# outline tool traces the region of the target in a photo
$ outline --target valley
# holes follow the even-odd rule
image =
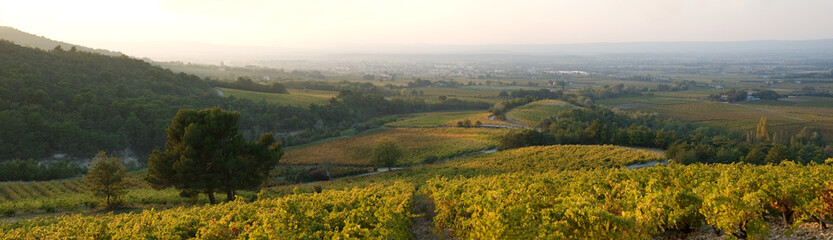
[[[180,17],[155,27],[201,22],[194,34],[210,29],[219,35],[198,35],[216,44],[186,41],[175,44],[127,37],[140,47],[107,50],[47,38],[0,25],[0,239],[833,239],[833,141],[833,40],[803,37],[795,40],[691,40],[628,42],[624,34],[611,40],[568,43],[544,39],[534,43],[499,40],[554,32],[580,36],[573,28],[532,24],[548,18],[575,18],[569,14],[520,14],[508,6],[494,9],[488,21],[469,19],[453,23],[478,23],[465,28],[452,24],[420,28],[435,12],[385,7],[395,2],[351,6],[293,9],[311,16],[336,15],[345,9],[366,14],[336,20],[284,19],[284,8],[251,7],[253,3],[159,3],[165,14],[149,15],[131,24],[146,24],[173,15]],[[463,29],[477,29],[494,34],[459,44]],[[397,17],[368,10],[371,6],[420,19],[394,22]],[[274,47],[301,36],[309,37],[298,47]],[[483,14],[478,7],[467,12],[447,10],[456,17]],[[349,24],[335,28],[312,28],[321,22]],[[410,35],[428,29],[445,29],[442,34]],[[317,42],[335,31],[335,45]],[[287,31],[281,38],[257,38],[263,34]],[[583,29],[598,29],[588,22],[575,21]],[[652,32],[674,38],[666,28]],[[386,42],[405,35],[414,39]],[[513,22],[496,16],[504,14],[513,16]],[[414,9],[429,3],[410,3]],[[204,6],[226,6],[220,11]]]

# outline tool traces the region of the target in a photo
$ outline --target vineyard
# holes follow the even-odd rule
[[[419,128],[426,128],[448,126],[453,126],[454,122],[462,119],[466,119],[481,114],[483,114],[482,111],[463,111],[459,112],[433,112],[416,114],[412,114],[411,118],[407,118],[402,120],[385,124],[385,126],[392,127]]]
[[[817,227],[824,227],[822,219],[829,219],[833,214],[833,183],[830,179],[833,169],[830,165],[803,166],[789,163],[777,166],[727,165],[674,165],[635,170],[607,169],[568,171],[555,171],[537,174],[523,173],[510,173],[491,177],[453,178],[436,177],[428,181],[424,190],[434,201],[438,214],[433,220],[438,228],[450,228],[457,236],[469,239],[647,239],[667,231],[692,231],[708,224],[718,233],[740,238],[761,239],[770,233],[769,226],[764,217],[775,214],[790,224],[799,224],[806,220],[818,222]]]
[[[241,200],[217,205],[206,205],[201,207],[179,208],[157,211],[151,209],[140,213],[108,214],[92,216],[70,215],[51,218],[39,218],[11,223],[5,222],[0,223],[0,239],[198,239],[360,239],[364,238],[381,239],[407,239],[410,235],[410,218],[414,186],[402,183],[393,183],[387,186],[374,185],[364,188],[308,194],[296,194],[274,199],[263,199],[248,203]]]
[[[419,163],[428,155],[435,155],[441,158],[445,158],[485,149],[493,148],[498,144],[494,136],[504,131],[495,129],[453,128],[419,129],[400,129],[389,129],[379,133],[334,141],[297,149],[288,150],[281,160],[281,164],[318,164],[325,159],[331,159],[333,164],[339,165],[362,166],[370,165],[370,152],[374,142],[377,138],[386,137],[394,138],[404,151],[404,158],[399,160],[398,165],[409,165]]]
[[[224,88],[217,88],[223,91],[225,97],[233,96],[237,98],[248,99],[256,102],[263,101],[270,103],[284,105],[289,105],[301,107],[306,107],[310,104],[325,104],[331,98],[336,96],[337,92],[312,90],[301,90],[289,89],[287,94],[270,93],[256,92],[236,89]]]
[[[833,215],[833,165],[800,165],[789,162],[778,165],[716,164],[670,165],[631,170],[624,167],[631,164],[662,160],[662,156],[652,152],[608,145],[555,145],[506,150],[370,176],[314,184],[275,187],[229,203],[118,214],[68,215],[0,223],[0,239],[61,239],[69,237],[99,239],[186,239],[325,239],[340,238],[411,239],[411,223],[414,194],[427,195],[437,212],[432,221],[436,228],[465,239],[645,239],[668,233],[683,233],[706,228],[714,229],[715,235],[753,239],[760,239],[770,235],[772,218],[782,219],[793,226],[812,222],[817,228]],[[0,204],[27,201],[46,201],[51,195],[54,201],[78,201],[83,206],[89,195],[74,192],[69,186],[83,187],[78,179],[32,183],[8,183],[3,185],[4,199],[19,195],[18,200],[4,200]],[[172,189],[161,191],[138,187],[125,196],[131,203],[158,203],[177,199],[178,193]],[[206,201],[182,199],[170,204],[198,204]],[[57,194],[49,195],[44,189],[50,189]],[[19,210],[23,204],[12,206]]]
[[[589,145],[555,145],[551,146],[529,147],[509,150],[457,159],[439,164],[431,164],[398,171],[379,174],[371,176],[300,186],[285,186],[268,189],[267,193],[271,196],[282,196],[296,191],[313,192],[316,185],[325,189],[346,189],[365,186],[375,183],[385,183],[397,181],[404,181],[420,187],[430,179],[437,177],[454,178],[460,176],[464,177],[489,176],[515,172],[544,172],[552,170],[572,170],[602,168],[623,168],[627,165],[662,160],[662,156],[648,151],[608,145],[597,146]]]
[[[537,126],[543,122],[547,118],[555,115],[562,111],[566,111],[577,107],[567,102],[556,100],[539,100],[520,107],[514,108],[505,115],[512,119],[517,120],[529,126]]]
[[[46,213],[87,209],[93,209],[101,204],[101,199],[93,198],[87,189],[87,183],[77,178],[76,179],[30,182],[12,182],[0,183],[0,215],[7,216],[14,216],[19,214],[38,213]],[[144,205],[148,204],[159,206],[190,204],[203,204],[209,201],[204,195],[197,198],[182,198],[176,189],[152,190],[141,178],[142,174],[130,174],[129,180],[131,187],[124,197],[124,203],[130,205]],[[255,194],[250,191],[241,191],[240,195],[251,198]]]

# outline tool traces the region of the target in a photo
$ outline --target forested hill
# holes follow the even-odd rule
[[[70,50],[73,46],[79,51],[89,52],[112,56],[119,56],[123,55],[122,53],[101,49],[95,49],[58,41],[53,40],[18,30],[14,28],[5,26],[0,26],[0,39],[2,39],[10,41],[20,45],[34,48],[38,48],[47,50],[52,49],[59,45],[66,50]]]
[[[297,107],[252,101],[240,98],[218,96],[208,82],[193,75],[173,72],[127,56],[114,57],[85,52],[55,49],[47,51],[23,47],[0,39],[0,144],[0,161],[11,159],[42,158],[58,154],[68,154],[75,157],[89,158],[100,150],[110,152],[129,149],[139,157],[146,156],[154,149],[161,149],[165,141],[165,130],[178,110],[184,108],[199,109],[214,106],[241,112],[240,131],[246,138],[255,138],[264,132],[271,131],[286,145],[300,144],[327,137],[339,136],[342,130],[362,130],[379,126],[389,118],[385,115],[427,111],[465,109],[488,109],[488,103],[448,99],[439,103],[428,103],[420,98],[388,99],[381,96],[343,89],[337,97],[325,104]]]
[[[156,147],[157,142],[164,141],[164,136],[157,132],[163,131],[178,107],[187,106],[210,94],[210,86],[196,76],[174,73],[128,57],[113,57],[80,51],[58,50],[47,51],[23,47],[6,41],[0,41],[0,120],[0,159],[21,158],[37,158],[60,153],[86,156],[100,150],[120,150],[130,145],[137,151],[147,151]]]

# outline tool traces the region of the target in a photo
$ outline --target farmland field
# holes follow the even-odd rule
[[[517,120],[529,126],[536,126],[542,123],[547,117],[553,116],[562,111],[566,111],[577,107],[569,103],[558,100],[542,100],[533,102],[520,107],[514,108],[505,115],[512,119]]]
[[[517,172],[544,172],[554,170],[571,170],[605,168],[622,168],[628,165],[660,160],[664,158],[659,154],[648,151],[609,145],[553,145],[549,146],[528,147],[508,150],[456,159],[438,164],[430,164],[402,170],[363,177],[326,182],[322,182],[304,186],[297,186],[299,191],[312,192],[313,186],[320,186],[326,189],[345,189],[366,186],[372,183],[383,183],[401,180],[421,187],[427,180],[438,176],[452,178],[459,176],[467,177],[480,176],[489,176],[506,173]],[[296,186],[282,186],[269,189],[270,194],[277,196],[291,193]]]
[[[318,164],[324,159],[331,159],[334,165],[370,166],[370,152],[376,140],[381,137],[392,137],[402,147],[404,155],[397,165],[409,165],[419,163],[428,155],[435,155],[441,158],[451,157],[466,153],[485,149],[494,148],[497,144],[496,135],[504,132],[505,130],[476,128],[452,128],[418,129],[395,128],[382,131],[378,133],[333,141],[301,148],[292,149],[287,151],[281,160],[281,164]]]
[[[248,99],[254,101],[266,101],[267,103],[271,103],[283,105],[300,106],[305,107],[311,104],[325,104],[330,98],[334,97],[339,93],[330,91],[304,90],[288,89],[288,94],[267,93],[225,88],[217,88],[223,91],[226,97],[233,96],[239,98]]]
[[[622,108],[619,106],[630,104],[645,104],[646,106],[659,105],[666,105],[688,103],[692,101],[691,99],[682,98],[676,97],[652,96],[637,96],[633,97],[611,98],[596,101],[597,104],[613,107]]]
[[[411,114],[406,118],[398,121],[385,124],[385,126],[392,127],[426,128],[429,127],[452,126],[458,120],[470,118],[483,113],[483,111],[475,110],[473,111],[445,112],[431,112],[427,113]]]

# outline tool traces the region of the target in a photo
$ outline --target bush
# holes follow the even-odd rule
[[[423,159],[423,163],[427,164],[431,164],[436,162],[440,159],[437,156],[432,154],[433,155],[428,155]]]

